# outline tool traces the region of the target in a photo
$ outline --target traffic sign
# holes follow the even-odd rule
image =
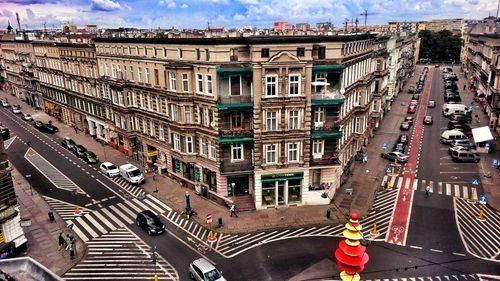
[[[499,165],[499,161],[497,159],[493,159],[492,162],[493,166],[495,166]]]
[[[212,221],[212,215],[210,214],[208,214],[207,213],[206,218],[207,223],[211,223]]]
[[[388,148],[388,147],[387,143],[383,143],[382,145],[382,149],[384,149],[384,150]]]
[[[386,173],[391,173],[392,172],[391,167],[387,167],[386,169]]]
[[[480,195],[479,198],[479,203],[485,205],[487,203],[487,199],[486,195],[482,194],[484,195]]]
[[[475,185],[479,185],[480,184],[480,180],[477,178],[475,179],[473,179],[472,184]]]
[[[345,190],[346,194],[352,195],[353,191],[353,189],[351,188],[349,188]]]

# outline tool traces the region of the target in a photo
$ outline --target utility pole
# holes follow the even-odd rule
[[[346,18],[344,22],[344,33],[347,33],[347,29],[349,21],[350,20]]]

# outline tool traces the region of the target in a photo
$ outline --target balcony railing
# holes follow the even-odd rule
[[[240,138],[253,137],[253,130],[249,128],[232,128],[234,129],[226,130],[224,129],[220,130],[219,135],[222,138]]]
[[[233,172],[248,171],[253,170],[253,166],[251,161],[234,162],[232,163],[228,161],[226,162],[221,163],[220,168],[221,172],[225,173],[229,172]]]
[[[312,157],[310,163],[312,166],[327,165],[340,165],[340,161],[339,158],[335,156],[330,156],[324,155],[320,158],[316,158]]]
[[[331,125],[325,124],[321,126],[316,126],[312,128],[311,137],[313,139],[337,139],[342,137],[342,133],[340,130],[340,125],[335,125],[337,124]]]
[[[217,107],[219,111],[219,113],[226,113],[246,111],[252,111],[253,109],[253,104],[251,96],[247,95],[241,96],[233,96],[219,97],[218,104],[217,102]]]
[[[343,95],[341,94],[339,90],[329,89],[325,90],[327,91],[313,93],[312,98],[312,105],[315,106],[337,105],[341,105],[344,103],[345,99]]]

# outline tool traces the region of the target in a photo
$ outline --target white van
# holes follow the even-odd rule
[[[468,139],[468,138],[465,134],[458,130],[445,130],[441,135],[440,142],[444,144],[449,144],[456,140],[459,140]]]
[[[133,184],[139,184],[143,182],[144,182],[144,177],[140,170],[138,168],[131,164],[126,164],[119,167],[119,172],[122,177],[127,181]]]
[[[467,106],[463,104],[444,104],[443,107],[443,115],[446,116],[450,116],[453,114],[465,114],[465,113],[467,110]]]

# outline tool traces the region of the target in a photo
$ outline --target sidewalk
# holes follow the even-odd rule
[[[399,134],[399,127],[400,123],[406,115],[406,107],[412,96],[406,93],[408,86],[416,84],[423,67],[419,67],[414,76],[407,81],[405,88],[393,103],[392,108],[385,116],[374,136],[369,142],[367,149],[367,156],[368,162],[364,164],[358,162],[354,164],[353,175],[348,180],[338,191],[331,205],[291,207],[238,213],[238,218],[230,217],[229,209],[196,194],[190,189],[181,186],[175,181],[165,176],[157,176],[154,182],[151,173],[145,174],[146,183],[142,186],[146,192],[160,199],[175,210],[180,212],[184,211],[186,190],[190,192],[191,206],[198,215],[193,219],[202,225],[206,225],[205,216],[211,213],[214,226],[220,216],[223,220],[223,227],[217,229],[218,232],[247,232],[268,229],[323,224],[332,224],[343,223],[347,220],[343,214],[348,215],[349,211],[358,212],[361,217],[365,216],[370,210],[376,192],[379,188],[387,161],[380,157],[382,143],[392,145]],[[98,155],[100,161],[109,161],[119,165],[129,162],[139,167],[143,165],[108,146],[103,146],[98,142],[82,132],[76,133],[73,128],[60,122],[40,111],[35,111],[15,97],[0,91],[0,97],[7,97],[11,104],[17,103],[21,104],[23,112],[32,114],[34,119],[46,122],[50,120],[59,128],[59,137],[69,136],[78,143],[83,145]],[[327,209],[332,209],[331,219],[326,218]],[[352,195],[346,194],[346,189],[352,189]],[[158,192],[153,192],[157,186]],[[336,206],[340,207],[341,213]]]
[[[63,249],[59,250],[58,241],[58,236],[60,232],[64,232],[64,237],[70,233],[66,226],[65,222],[54,212],[55,219],[54,223],[49,221],[48,213],[51,209],[44,199],[37,193],[35,189],[31,189],[29,184],[24,177],[13,166],[12,175],[18,201],[20,207],[21,219],[24,221],[30,221],[31,225],[23,227],[26,236],[28,240],[26,252],[19,255],[22,256],[29,256],[42,264],[56,274],[60,276],[77,264],[86,255],[86,246],[77,235],[73,235],[76,239],[76,258],[71,261],[69,252]]]

